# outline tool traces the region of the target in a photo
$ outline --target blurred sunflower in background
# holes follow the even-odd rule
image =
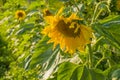
[[[117,0],[116,3],[116,7],[119,12],[120,10],[120,0]]]
[[[113,12],[118,12],[119,15],[120,13],[120,0],[111,0],[110,5],[110,10]]]
[[[52,16],[53,15],[50,11],[49,9],[45,9],[43,10],[43,14],[44,18],[46,16]]]
[[[17,10],[15,14],[15,17],[19,20],[23,20],[24,19],[26,15],[25,11],[21,10]]]
[[[62,11],[62,10],[61,8],[55,16],[49,16],[45,17],[45,19],[48,24],[48,26],[47,26],[43,29],[42,33],[48,36],[51,39],[47,42],[50,43],[54,43],[54,48],[59,44],[61,49],[68,53],[73,54],[76,50],[83,51],[85,50],[85,46],[90,43],[91,43],[91,38],[93,37],[92,32],[93,32],[91,28],[86,26],[82,24],[80,24],[76,21],[83,20],[81,19],[78,17],[77,17],[75,13],[72,13],[68,18],[63,16],[60,16],[60,14]]]

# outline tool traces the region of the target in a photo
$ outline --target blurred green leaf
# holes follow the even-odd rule
[[[93,27],[96,32],[100,35],[105,37],[107,40],[108,42],[109,40],[109,43],[113,45],[119,49],[120,49],[120,36],[119,38],[120,34],[119,32],[120,28],[119,26],[120,26],[119,22],[120,24],[120,16],[112,16],[111,18],[111,16],[107,18],[101,21],[99,21],[101,22],[94,25],[96,26]]]
[[[120,78],[120,69],[115,70],[112,74],[112,80],[119,80]]]
[[[106,80],[101,71],[100,70],[90,69],[86,68],[85,66],[81,66],[73,63],[67,62],[63,62],[65,63],[62,63],[59,67],[57,74],[57,80],[62,80],[60,79],[65,80]]]
[[[116,76],[118,79],[119,76],[117,72],[117,76],[115,71],[115,75],[114,72],[114,71],[120,69],[120,65],[117,65],[117,64],[109,68],[104,71],[103,70],[103,74],[109,79],[107,80],[111,80],[113,76]]]
[[[53,10],[59,9],[64,6],[62,2],[63,1],[57,0],[46,0],[46,4],[50,6],[50,8],[55,9]]]
[[[62,80],[60,79],[65,80],[70,80],[72,75],[77,67],[78,67],[80,66],[69,62],[65,62],[63,63],[59,66],[57,77],[57,80]]]

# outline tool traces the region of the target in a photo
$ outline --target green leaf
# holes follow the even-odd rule
[[[63,5],[62,1],[58,0],[46,0],[46,3],[49,3],[50,8],[55,9],[60,9]]]
[[[94,69],[89,69],[85,67],[84,66],[84,70],[80,79],[75,79],[78,80],[106,80],[104,76],[100,70]],[[80,68],[79,73],[81,70]],[[79,77],[79,76],[78,75],[78,77]],[[73,78],[73,80],[74,80],[74,79]]]
[[[92,78],[91,80],[106,80],[105,76],[104,76],[100,70],[94,69],[89,69],[90,73],[90,74]],[[86,80],[88,80],[87,78]],[[90,79],[89,78],[89,80],[90,80]]]
[[[119,80],[120,78],[120,69],[115,70],[112,74],[112,79],[116,80]],[[115,78],[116,79],[114,79],[114,78]]]
[[[120,30],[120,26],[119,28],[120,24],[120,16],[111,16],[113,17],[110,16],[108,17],[102,21],[100,21],[100,23],[94,25],[96,26],[93,27],[96,32],[100,35],[105,37],[108,44],[112,44],[113,45],[117,48],[120,49],[120,36],[119,38],[120,34],[119,32]]]
[[[30,24],[25,24],[21,26],[19,30],[14,34],[19,35],[21,35],[25,33],[25,32],[29,32],[34,28],[34,24],[32,23],[28,23]]]
[[[65,62],[61,64],[58,71],[58,75],[57,80],[70,80],[71,77],[75,70],[79,65],[68,62]]]
[[[78,65],[73,63],[67,62],[63,62],[65,63],[62,63],[59,67],[57,74],[57,80],[106,80],[104,76],[100,70],[94,69],[88,69],[87,67]]]
[[[117,64],[105,70],[103,73],[108,78],[108,80],[111,80],[115,76],[118,78],[119,76],[117,76],[119,74],[117,73],[117,75],[116,75],[116,71],[115,70],[117,70],[120,69],[120,65],[119,64]],[[115,72],[114,71],[115,71]]]
[[[48,58],[52,53],[52,49],[51,44],[47,44],[48,38],[47,37],[43,37],[42,39],[38,41],[36,47],[34,51],[35,51],[33,55],[32,54],[32,58],[31,67],[35,67],[35,65],[39,64],[39,63],[43,65],[44,62],[48,60],[46,59],[50,59]]]
[[[79,66],[78,69],[77,67],[73,74],[71,79],[74,80],[86,80],[90,79],[90,75],[88,74],[89,72],[87,68],[83,66]],[[87,77],[86,78],[86,76],[87,76]]]
[[[107,17],[104,19],[98,21],[102,24],[105,24],[111,22],[112,21],[116,21],[120,20],[120,16],[118,15],[111,15]]]

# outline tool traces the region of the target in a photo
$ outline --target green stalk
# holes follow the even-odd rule
[[[89,54],[88,52],[89,58],[89,62],[88,60],[89,64],[89,68],[92,68],[93,66],[93,53],[92,49],[91,44],[88,44],[89,52],[88,50]]]
[[[95,66],[96,69],[97,67],[97,66],[106,58],[102,57],[97,63]]]
[[[93,15],[91,22],[92,25],[95,19],[95,17],[97,13],[99,6],[101,3],[100,1],[95,7],[95,9]]]
[[[100,13],[104,10],[102,8],[99,12],[98,10],[99,6],[103,3],[108,3],[105,1],[101,1],[103,2],[99,2],[95,7],[95,8],[91,22],[91,25],[95,22],[93,21],[97,21],[95,20],[99,17]],[[107,6],[106,5],[106,7],[107,7]]]

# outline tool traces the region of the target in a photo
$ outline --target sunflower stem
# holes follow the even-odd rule
[[[95,66],[96,69],[97,67],[97,66],[106,58],[102,57],[97,63]]]
[[[93,66],[93,54],[91,44],[88,44],[89,52],[88,50],[89,54],[88,52],[89,58],[89,62],[88,60],[89,64],[89,68],[92,68]]]
[[[91,22],[91,25],[95,22],[98,17],[103,10],[97,11],[100,9],[98,9],[102,3],[106,2],[104,1],[100,2],[95,6],[95,8]]]

